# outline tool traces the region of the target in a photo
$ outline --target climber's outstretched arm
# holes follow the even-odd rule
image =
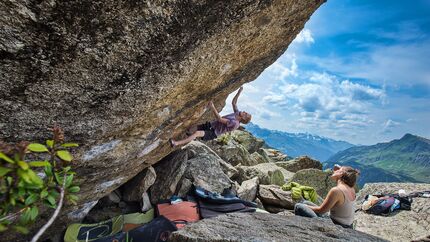
[[[239,96],[243,89],[243,87],[240,87],[238,91],[234,97],[232,101],[232,104],[234,112],[238,112],[239,111],[237,107],[237,101]]]
[[[209,105],[209,107],[212,111],[216,117],[216,119],[220,122],[224,124],[227,124],[229,120],[225,118],[221,117],[221,116],[216,109],[212,101],[210,101],[208,105]]]

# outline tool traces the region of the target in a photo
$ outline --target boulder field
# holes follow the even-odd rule
[[[251,148],[241,145],[240,141],[232,145],[224,141],[230,139],[224,136],[210,142],[213,149],[203,143],[195,141],[174,152],[150,168],[146,169],[128,183],[115,190],[114,194],[122,194],[118,201],[116,195],[111,199],[109,195],[101,200],[110,200],[112,205],[103,207],[99,203],[86,218],[87,221],[95,221],[102,214],[117,215],[127,211],[123,206],[131,206],[138,201],[142,206],[152,205],[143,198],[137,197],[131,202],[128,193],[123,191],[138,191],[149,195],[153,204],[166,199],[173,195],[185,196],[192,186],[200,186],[212,191],[220,193],[228,187],[241,198],[245,200],[254,202],[266,213],[233,213],[210,219],[205,219],[187,226],[183,230],[173,233],[171,241],[312,241],[408,241],[421,239],[427,236],[429,207],[430,203],[429,198],[415,198],[410,211],[400,211],[387,216],[379,216],[367,214],[361,211],[356,212],[356,230],[344,229],[325,219],[311,219],[294,216],[293,209],[298,200],[293,199],[291,191],[284,191],[280,185],[289,181],[304,182],[315,187],[323,198],[324,192],[336,185],[330,180],[330,171],[321,171],[321,162],[314,160],[309,163],[309,157],[299,157],[286,162],[291,163],[297,163],[299,168],[303,164],[314,164],[309,168],[303,169],[297,168],[297,173],[291,172],[292,177],[285,177],[271,180],[266,178],[274,173],[260,165],[268,165],[275,168],[280,161],[272,160],[258,165],[248,166],[236,161],[231,161],[235,166],[221,158],[224,148],[243,150],[246,157],[257,149],[267,150],[261,147]],[[429,190],[429,184],[376,183],[367,185],[357,194],[357,209],[366,194],[396,193],[399,189],[404,189],[408,192]],[[245,144],[257,139],[247,132],[243,131],[235,131],[225,136],[232,136],[239,135],[246,140]],[[251,169],[256,171],[254,177],[244,180],[240,175],[241,169]],[[152,184],[146,192],[138,189],[143,187],[147,188],[148,184]],[[152,169],[158,174],[154,182],[152,174]],[[218,150],[219,155],[213,150]]]

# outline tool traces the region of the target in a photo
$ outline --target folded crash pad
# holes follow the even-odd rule
[[[122,231],[127,231],[137,226],[150,222],[154,217],[154,208],[144,213],[135,213],[117,216],[109,220],[94,224],[79,224],[77,223],[69,225],[66,231],[64,238],[65,242],[88,242],[116,234]]]

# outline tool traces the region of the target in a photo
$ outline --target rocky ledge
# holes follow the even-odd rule
[[[411,211],[400,210],[388,216],[378,216],[365,213],[361,210],[355,214],[357,223],[356,226],[356,230],[357,230],[383,238],[392,241],[406,241],[417,240],[430,235],[430,198],[418,198],[413,199],[412,207]],[[399,189],[404,189],[408,193],[418,191],[430,190],[430,184],[404,183],[371,183],[365,185],[359,193],[357,197],[357,203],[361,203],[361,202],[367,194],[384,194],[397,193]]]
[[[234,213],[221,216],[211,219],[206,219],[190,225],[179,231],[173,233],[169,241],[176,242],[225,242],[248,241],[259,241],[263,242],[268,241],[357,241],[363,242],[368,241],[384,241],[386,240],[351,229],[345,229],[322,219],[315,219],[293,216],[286,217],[282,215],[259,213],[252,213],[248,214],[242,213]]]

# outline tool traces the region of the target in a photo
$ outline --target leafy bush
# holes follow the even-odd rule
[[[28,233],[27,226],[35,221],[39,214],[39,209],[46,207],[55,209],[59,204],[61,210],[62,200],[64,196],[69,203],[76,204],[78,197],[73,194],[79,192],[80,188],[73,181],[75,173],[71,170],[71,164],[74,158],[68,150],[74,147],[78,147],[77,143],[65,143],[63,131],[58,127],[53,127],[53,139],[46,140],[46,144],[23,142],[12,145],[0,141],[0,233],[10,228],[22,233]],[[57,200],[61,201],[57,205]]]
[[[227,145],[228,143],[232,138],[231,134],[230,133],[226,133],[220,136],[216,139],[217,143],[223,145]]]

